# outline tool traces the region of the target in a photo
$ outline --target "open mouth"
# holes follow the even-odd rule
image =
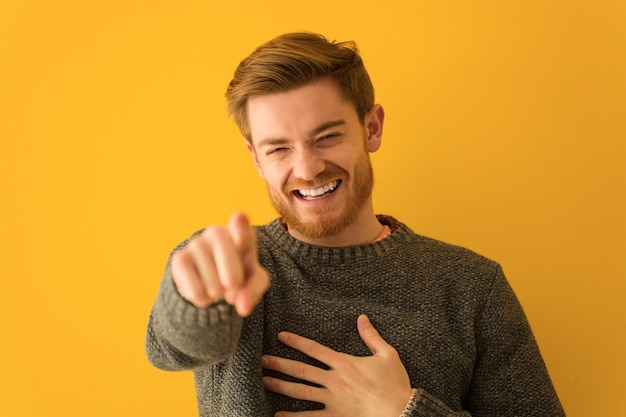
[[[302,199],[307,200],[311,200],[321,198],[332,193],[337,189],[341,182],[341,180],[335,180],[316,188],[310,188],[300,189],[293,191],[294,195]]]

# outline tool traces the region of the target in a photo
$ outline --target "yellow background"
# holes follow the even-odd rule
[[[223,93],[237,63],[261,42],[289,30],[312,30],[339,40],[357,40],[387,114],[383,147],[375,156],[377,211],[395,215],[420,233],[469,247],[501,262],[529,317],[568,416],[626,416],[626,28],[626,4],[622,1],[335,1],[162,1],[0,0],[0,416],[193,416],[196,412],[192,375],[161,372],[148,365],[143,349],[145,325],[169,249],[202,225],[225,222],[232,210],[243,209],[259,224],[275,216],[235,126],[226,116]]]

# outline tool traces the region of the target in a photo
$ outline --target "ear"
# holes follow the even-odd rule
[[[380,148],[382,139],[384,116],[385,116],[383,107],[379,104],[375,104],[368,112],[365,117],[365,126],[367,133],[367,141],[366,145],[369,152],[376,152]]]
[[[246,139],[245,144],[247,149],[250,153],[253,159],[254,163],[261,178],[265,179],[262,168],[259,162],[257,154],[251,141]]]

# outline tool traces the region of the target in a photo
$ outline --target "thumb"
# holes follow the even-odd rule
[[[372,353],[374,355],[381,353],[385,350],[390,346],[380,335],[374,327],[366,315],[363,314],[358,317],[357,322],[357,327],[361,338],[366,345]]]

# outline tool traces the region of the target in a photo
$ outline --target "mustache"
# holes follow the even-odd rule
[[[286,194],[293,192],[293,191],[305,188],[316,188],[335,180],[345,180],[348,176],[347,172],[341,169],[333,169],[331,170],[327,170],[319,174],[313,180],[306,180],[295,178],[289,181],[284,185],[283,190]]]

